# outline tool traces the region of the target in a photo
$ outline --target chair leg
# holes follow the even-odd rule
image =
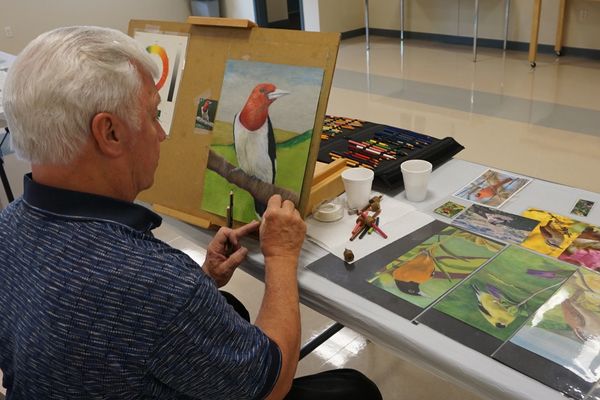
[[[479,0],[475,0],[475,6],[473,22],[474,27],[473,28],[473,62],[476,62],[477,54],[477,46],[478,28],[478,24],[479,4]]]
[[[507,46],[508,31],[509,25],[510,4],[510,0],[505,0],[505,10],[504,33],[503,50],[506,50]]]
[[[370,51],[370,46],[369,27],[369,1],[365,0],[365,23],[366,43],[366,51]]]
[[[405,14],[404,4],[404,0],[401,0],[400,3],[400,21],[401,37],[401,41],[405,40],[404,39],[405,17],[404,12]]]

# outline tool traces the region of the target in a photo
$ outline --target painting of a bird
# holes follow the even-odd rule
[[[249,175],[253,176],[264,182],[274,184],[277,168],[276,155],[276,144],[274,132],[269,113],[269,108],[274,101],[290,93],[277,88],[274,84],[265,82],[258,84],[253,88],[240,112],[235,115],[233,127],[233,137],[236,156],[239,168]],[[258,216],[262,216],[266,209],[266,205],[255,200],[255,211]]]
[[[392,275],[399,290],[407,294],[414,295],[421,295],[420,286],[418,286],[432,278],[435,270],[435,262],[429,251],[424,250],[412,259],[406,262],[394,271]]]
[[[481,290],[476,284],[472,284],[471,286],[475,293],[478,304],[478,308],[483,317],[492,325],[500,329],[504,329],[514,321],[517,315],[518,309],[517,305],[514,301],[510,300],[500,292],[500,290],[492,285],[486,285],[487,291]]]

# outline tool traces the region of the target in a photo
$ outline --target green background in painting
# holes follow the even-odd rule
[[[398,289],[392,274],[397,268],[402,268],[402,264],[412,259],[422,251],[428,248],[432,257],[439,257],[443,269],[450,274],[470,274],[486,262],[500,250],[503,245],[487,240],[454,227],[447,227],[438,234],[433,236],[390,263],[376,273],[374,277],[368,280],[372,284],[418,306],[425,308],[450,289],[462,281],[465,277],[448,279],[444,277],[433,278],[421,284],[420,289],[426,296],[412,295],[403,292]],[[441,241],[443,248],[438,245]],[[442,271],[436,267],[436,271]]]
[[[510,246],[488,264],[478,271],[440,301],[434,308],[464,322],[501,340],[507,340],[527,319],[534,312],[552,296],[560,287],[559,283],[565,280],[575,271],[575,267],[550,258],[533,253],[515,246]],[[482,291],[486,290],[487,285],[492,285],[507,298],[516,303],[521,302],[539,290],[556,286],[540,293],[518,308],[515,319],[505,328],[497,328],[485,319],[478,308],[478,302],[473,286],[477,286]],[[545,278],[526,273],[528,269],[555,272],[556,278]]]

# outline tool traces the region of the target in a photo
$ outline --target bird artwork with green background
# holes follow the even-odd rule
[[[576,267],[529,251],[515,246],[510,246],[442,299],[434,308],[498,339],[504,341],[511,337],[539,307],[546,302],[575,271]]]
[[[437,234],[432,236],[406,253],[389,263],[376,273],[368,282],[392,294],[420,307],[424,308],[431,304],[451,288],[458,284],[470,274],[490,259],[505,246],[501,243],[476,235],[455,227],[446,227]]]
[[[543,305],[511,339],[511,342],[555,363],[563,366],[579,376],[587,382],[596,382],[600,377],[600,354],[598,350],[600,346],[600,274],[580,267],[555,294]]]
[[[211,149],[215,154],[234,166],[250,178],[291,191],[299,196],[303,187],[313,130],[323,78],[323,69],[237,60],[228,60],[212,134]],[[214,171],[206,171],[202,209],[222,216],[226,214],[229,192],[233,189],[235,198],[234,219],[241,222],[247,222],[261,217],[266,205],[247,190],[232,183]]]

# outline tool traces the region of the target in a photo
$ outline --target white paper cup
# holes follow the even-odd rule
[[[408,201],[417,202],[423,201],[426,197],[429,178],[432,170],[432,165],[429,161],[415,159],[406,161],[401,164],[401,169],[403,177],[406,197]]]
[[[371,169],[359,167],[357,168],[351,168],[343,171],[341,176],[345,188],[348,207],[350,209],[358,209],[362,208],[368,204],[369,198],[374,177],[374,173]]]

